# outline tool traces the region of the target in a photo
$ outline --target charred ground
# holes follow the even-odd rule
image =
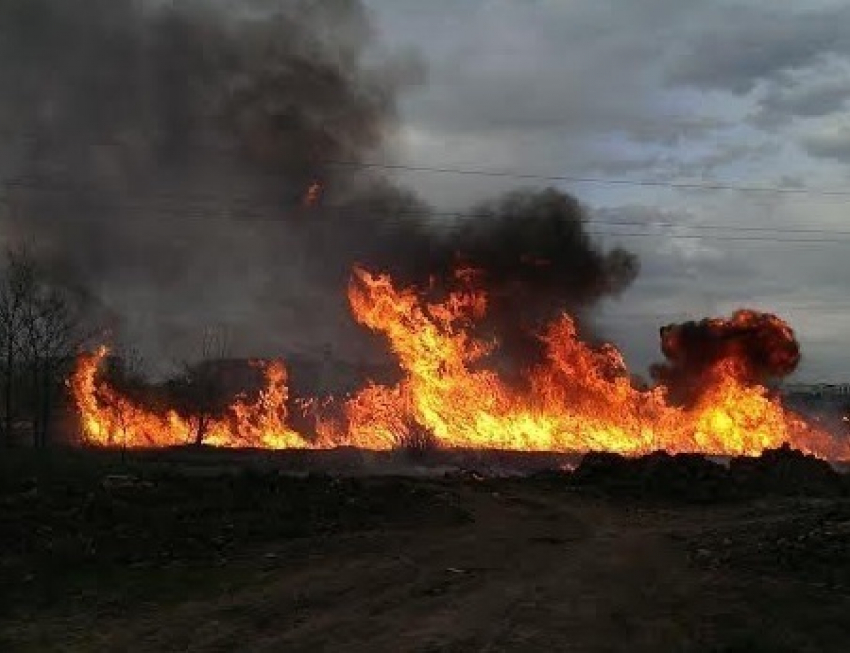
[[[607,455],[587,456],[573,472],[549,471],[570,457],[499,454],[443,454],[413,460],[400,453],[377,456],[355,451],[285,453],[172,450],[122,457],[121,452],[58,452],[48,459],[21,452],[4,460],[0,486],[3,590],[0,641],[4,650],[298,650],[443,651],[547,649],[665,651],[842,651],[849,635],[845,618],[850,600],[850,480],[826,464],[785,449],[723,465],[695,456],[655,455],[633,460]]]

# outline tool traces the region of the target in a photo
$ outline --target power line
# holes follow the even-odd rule
[[[766,242],[775,243],[812,244],[823,244],[827,243],[836,244],[850,244],[850,239],[830,239],[826,238],[820,239],[775,238],[756,236],[731,236],[727,237],[723,236],[703,235],[681,235],[677,234],[669,237],[679,240],[701,240],[731,242],[739,241],[744,242]],[[587,235],[629,238],[657,238],[662,234],[654,233],[622,233],[614,231],[589,231]]]
[[[463,168],[369,162],[337,161],[323,161],[327,165],[344,167],[432,173],[548,181],[564,181],[576,183],[648,187],[658,187],[685,190],[714,191],[733,191],[747,193],[812,195],[832,197],[850,197],[850,190],[800,188],[777,186],[747,186],[714,182],[675,182],[656,180],[641,180],[561,174],[549,174],[514,171],[501,171],[476,168]]]
[[[658,227],[665,228],[682,228],[692,230],[716,230],[736,232],[796,233],[807,234],[842,235],[850,236],[850,230],[837,230],[822,228],[772,227],[752,227],[736,225],[692,224],[671,221],[639,220],[618,220],[600,219],[591,217],[584,222],[585,225]],[[393,213],[397,215],[406,215],[424,217],[440,217],[464,219],[485,219],[494,217],[494,213],[468,212],[420,211],[401,210]],[[347,207],[326,206],[321,208],[343,211],[362,211],[364,210]]]
[[[830,188],[816,188],[763,185],[755,186],[734,184],[716,181],[698,182],[681,182],[647,179],[633,179],[578,175],[562,173],[541,173],[518,170],[497,170],[475,167],[469,168],[434,166],[415,164],[400,164],[370,161],[317,160],[312,163],[318,168],[326,166],[348,169],[368,170],[372,169],[437,174],[547,181],[563,181],[582,184],[660,188],[696,191],[732,191],[741,193],[815,196],[839,198],[850,198],[850,190]],[[40,183],[32,177],[19,176],[7,179],[4,184],[8,186],[34,186]],[[267,172],[261,176],[270,176]]]
[[[774,313],[780,316],[785,312],[805,311],[813,313],[828,314],[847,314],[850,305],[844,303],[838,303],[833,306],[824,305],[820,306],[771,305],[763,300],[742,300],[738,302],[730,302],[725,300],[717,304],[734,304],[739,307]],[[695,319],[702,319],[702,317],[692,318],[687,317],[699,312],[692,310],[666,310],[654,312],[632,312],[620,313],[614,310],[610,310],[606,307],[601,309],[595,318],[601,321],[608,319],[634,319],[668,317],[684,320]],[[720,313],[728,313],[735,312],[735,308],[716,311]],[[701,310],[700,315],[705,313]]]
[[[809,229],[777,229],[754,227],[748,228],[714,225],[685,225],[674,223],[653,223],[604,221],[589,220],[583,224],[588,227],[600,226],[607,227],[628,226],[663,227],[667,232],[653,231],[627,232],[610,229],[606,230],[594,229],[585,231],[585,235],[612,238],[658,238],[665,236],[674,240],[695,240],[721,242],[812,244],[850,244],[850,238],[810,238],[780,237],[764,235],[730,235],[679,233],[671,233],[670,228],[725,230],[732,232],[787,233],[808,233],[828,235],[850,235],[850,232]],[[269,224],[280,221],[280,217],[257,213],[220,210],[186,209],[179,207],[153,207],[126,204],[113,204],[109,208],[132,210],[144,213],[146,218],[157,218],[167,220],[227,221],[242,225],[262,223]],[[401,229],[411,225],[395,217],[384,219],[380,226]],[[431,222],[427,227],[445,230],[459,229],[458,223],[448,223]],[[431,217],[441,215],[423,212],[419,215]],[[475,214],[464,214],[464,218],[474,218]],[[316,219],[316,216],[307,215],[304,219]],[[356,213],[364,212],[357,208]],[[346,213],[344,209],[337,213]]]
[[[184,196],[174,193],[160,193],[147,196],[171,201],[171,205],[121,201],[113,202],[86,202],[87,207],[111,210],[132,210],[143,212],[146,217],[176,219],[225,220],[237,222],[279,222],[282,217],[270,213],[280,211],[284,207],[259,203],[253,198],[235,195],[228,198],[233,204],[229,206],[204,207],[199,205],[185,206],[174,200],[184,200]],[[690,224],[671,221],[633,220],[615,220],[592,218],[584,221],[585,226],[617,227],[621,226],[642,227],[653,229],[676,229],[754,234],[808,234],[830,236],[850,236],[850,231],[818,228],[700,224]],[[383,225],[404,226],[400,216],[427,218],[451,218],[455,220],[484,219],[495,217],[493,212],[458,212],[402,209],[395,211],[384,208],[372,209],[342,205],[321,205],[315,208],[291,207],[309,218],[321,217],[323,213],[349,214],[355,219],[379,216],[383,213]],[[850,243],[849,239],[821,238],[781,238],[758,235],[727,236],[712,234],[675,233],[671,237],[675,239],[694,240],[787,243],[799,244]],[[610,230],[587,231],[588,235],[629,238],[648,238],[663,235],[656,231],[633,233]],[[7,181],[7,186],[53,191],[67,190],[60,186],[20,179]],[[432,222],[426,226],[447,229],[458,228],[458,222]],[[222,201],[222,197],[195,194],[195,198],[207,198]]]
[[[280,216],[270,215],[264,211],[279,211],[283,207],[258,203],[254,198],[235,195],[228,196],[196,195],[189,196],[220,201],[228,200],[235,203],[230,207],[206,207],[202,205],[183,205],[173,201],[171,206],[125,201],[100,203],[101,208],[133,209],[146,210],[149,214],[163,216],[172,215],[190,218],[230,219],[238,214],[249,218],[267,221],[280,221]],[[735,232],[791,233],[833,235],[850,235],[850,230],[804,227],[752,226],[708,224],[693,224],[664,220],[616,220],[590,217],[583,224],[611,226],[634,226],[670,228],[682,228],[690,230],[715,230]],[[494,217],[495,213],[454,211],[369,209],[347,205],[320,205],[314,208],[291,207],[303,213],[332,211],[338,213],[362,214],[372,216],[384,214],[389,217],[403,216],[429,218],[486,219]],[[175,193],[156,193],[148,196],[168,200],[182,200],[187,198]],[[61,192],[60,188],[45,188],[42,184],[34,185],[15,182],[14,186]],[[98,202],[91,202],[89,206],[98,206]]]

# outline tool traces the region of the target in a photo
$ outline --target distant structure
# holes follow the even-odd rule
[[[850,383],[834,384],[822,384],[785,384],[782,390],[783,394],[790,395],[804,396],[828,400],[833,399],[837,400],[850,399]]]
[[[848,434],[850,423],[847,418],[850,411],[850,383],[834,384],[819,383],[821,384],[785,384],[781,387],[780,391],[787,405],[809,419],[835,433]]]

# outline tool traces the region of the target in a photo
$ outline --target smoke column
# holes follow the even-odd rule
[[[652,371],[655,379],[669,388],[673,398],[685,404],[698,397],[700,390],[711,386],[707,381],[718,366],[723,365],[746,385],[759,384],[791,374],[797,367],[801,357],[799,344],[792,329],[776,315],[743,309],[726,319],[711,319],[662,327],[660,331],[662,352],[668,361],[654,366]]]
[[[0,101],[0,126],[7,146],[0,155],[0,170],[9,192],[3,227],[10,240],[28,241],[49,266],[89,287],[125,321],[122,328],[131,338],[163,351],[176,351],[198,339],[204,327],[230,325],[235,339],[254,353],[270,351],[287,342],[298,348],[305,334],[329,340],[337,326],[333,310],[305,310],[322,303],[327,256],[337,242],[368,240],[369,224],[356,229],[369,215],[351,216],[344,239],[339,228],[301,210],[300,197],[309,184],[319,179],[334,197],[350,204],[377,194],[385,205],[409,200],[373,176],[342,177],[323,163],[333,159],[358,160],[380,150],[395,121],[398,90],[416,79],[417,67],[389,60],[366,66],[375,38],[368,14],[358,1],[312,2],[205,2],[163,3],[122,0],[10,0],[0,5],[0,81],[7,90]]]
[[[225,1],[164,2],[127,0],[7,0],[0,4],[0,84],[11,91],[0,97],[0,129],[7,147],[0,154],[0,179],[6,183],[0,226],[10,242],[28,242],[57,276],[89,289],[114,319],[114,334],[159,357],[176,357],[192,349],[206,328],[222,326],[231,334],[233,355],[317,354],[329,342],[342,357],[371,356],[379,347],[350,317],[344,291],[353,264],[387,270],[414,284],[444,279],[459,262],[480,269],[493,297],[490,331],[502,335],[511,357],[526,361],[532,339],[525,335],[560,310],[580,311],[627,287],[637,272],[636,259],[625,251],[601,252],[583,230],[583,211],[574,199],[554,190],[518,191],[467,211],[472,217],[454,221],[430,214],[426,202],[370,170],[333,166],[330,162],[381,159],[398,124],[397,99],[407,87],[425,82],[423,66],[413,59],[383,53],[371,17],[359,0]],[[320,183],[319,200],[304,204],[305,192]]]

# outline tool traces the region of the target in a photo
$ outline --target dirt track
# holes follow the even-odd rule
[[[323,527],[278,536],[271,532],[236,542],[212,561],[186,554],[168,539],[169,558],[140,556],[124,567],[101,566],[82,579],[75,577],[44,586],[34,593],[8,596],[15,604],[0,624],[0,648],[5,651],[658,651],[846,651],[850,636],[850,588],[847,584],[850,513],[846,499],[750,501],[704,507],[596,497],[548,481],[514,480],[485,481],[468,478],[427,480],[365,479],[349,487],[331,479],[312,481],[310,493],[345,495],[332,511],[313,516]],[[811,542],[811,562],[761,535],[778,529],[797,544],[819,536],[839,545],[825,561],[823,543]],[[283,497],[296,491],[291,478],[278,487]],[[279,518],[259,504],[251,514]],[[346,521],[347,509],[364,512],[356,521]],[[241,509],[228,517],[237,522],[244,517]],[[411,513],[413,505],[428,506],[420,514]],[[747,557],[756,549],[759,565]],[[261,522],[248,529],[256,536]],[[208,537],[219,537],[211,526]]]
[[[845,651],[850,634],[847,618],[850,598],[806,581],[726,573],[696,568],[689,548],[669,535],[701,530],[706,515],[618,509],[592,500],[543,500],[535,493],[510,492],[496,495],[462,491],[462,502],[473,510],[475,524],[449,529],[360,535],[302,543],[297,554],[284,548],[258,585],[208,603],[183,605],[164,622],[157,612],[129,638],[121,637],[122,647],[147,637],[151,648],[186,644],[198,650],[234,650],[246,644],[249,650],[267,651],[732,651]],[[207,625],[192,637],[185,638],[185,624],[198,621]]]

